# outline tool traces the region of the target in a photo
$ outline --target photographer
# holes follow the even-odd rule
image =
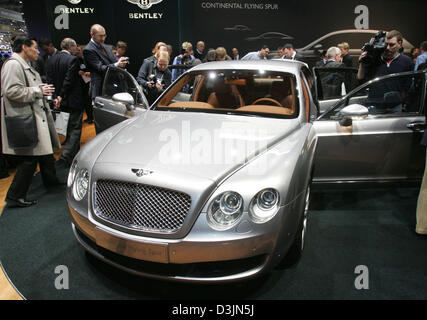
[[[150,105],[159,97],[161,93],[168,88],[171,83],[172,75],[169,69],[167,69],[169,62],[169,55],[166,51],[161,51],[158,55],[157,62],[154,66],[149,60],[145,60],[138,74],[137,81],[144,89],[147,96],[147,99]]]
[[[193,50],[192,48],[192,44],[188,42],[184,42],[182,45],[181,54],[174,59],[173,64],[174,65],[191,65],[191,62],[196,59],[195,58],[192,54]],[[185,69],[173,69],[172,74],[172,82],[176,80],[179,76],[185,72]]]
[[[377,77],[401,72],[412,71],[413,67],[412,61],[408,56],[401,54],[403,41],[402,35],[399,31],[393,30],[386,34],[381,31],[368,43],[362,48],[363,52],[359,59],[359,63],[358,78],[362,83]],[[404,79],[398,79],[398,78],[372,84],[366,102],[371,114],[399,113],[405,110],[405,105],[409,97],[407,95],[410,84]]]
[[[375,77],[412,70],[412,61],[408,56],[401,54],[403,41],[403,37],[401,33],[395,29],[386,34],[385,40],[382,34],[378,34],[374,39],[361,50],[363,51],[359,59],[358,79],[362,82],[368,81]]]

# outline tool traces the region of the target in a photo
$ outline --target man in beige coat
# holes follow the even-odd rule
[[[26,195],[29,188],[38,162],[40,167],[43,183],[48,187],[61,184],[56,177],[55,162],[53,155],[55,149],[60,149],[60,143],[56,132],[53,118],[48,104],[44,101],[43,97],[53,94],[54,88],[41,82],[40,75],[31,67],[29,63],[36,60],[39,54],[36,40],[24,37],[20,37],[15,40],[13,48],[14,52],[11,58],[3,66],[1,72],[1,91],[2,96],[1,111],[1,133],[3,150],[3,154],[14,155],[17,159],[19,164],[13,181],[8,191],[6,199],[8,206],[28,207],[38,202],[34,200],[27,200]],[[37,124],[38,138],[38,143],[35,147],[26,149],[14,149],[9,146],[4,117],[6,112],[8,116],[30,114],[32,110],[30,105],[32,103]]]

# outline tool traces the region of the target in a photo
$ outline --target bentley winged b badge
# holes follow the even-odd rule
[[[159,3],[163,1],[164,0],[126,0],[129,2],[137,5],[142,9],[146,10],[150,8],[151,8],[151,6]]]
[[[131,171],[135,174],[136,174],[137,177],[141,177],[153,174],[154,172],[149,170],[139,169],[132,169]]]

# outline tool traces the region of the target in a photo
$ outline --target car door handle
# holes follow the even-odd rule
[[[105,107],[104,106],[104,103],[99,102],[95,102],[95,105],[101,108]]]
[[[425,130],[426,124],[427,123],[421,122],[414,122],[407,124],[407,128],[414,131],[415,132],[420,132]]]

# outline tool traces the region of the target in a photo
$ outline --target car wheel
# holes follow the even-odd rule
[[[305,199],[304,206],[298,226],[294,241],[291,246],[288,252],[279,266],[287,268],[294,265],[298,262],[301,257],[303,249],[304,249],[306,232],[307,228],[307,223],[308,213],[310,201],[311,187],[310,183],[306,190],[305,195]]]

